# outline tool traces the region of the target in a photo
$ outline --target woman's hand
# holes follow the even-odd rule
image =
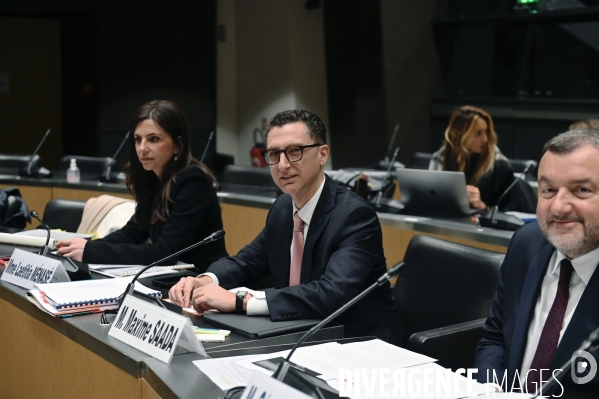
[[[470,185],[466,186],[468,198],[471,207],[475,209],[486,209],[487,205],[481,200],[480,193],[479,189],[477,187]]]
[[[83,253],[87,240],[82,238],[69,238],[71,239],[61,240],[56,243],[57,254],[65,256],[73,259],[78,261],[82,261],[82,257]]]

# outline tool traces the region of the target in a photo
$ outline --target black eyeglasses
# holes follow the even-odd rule
[[[262,152],[262,155],[268,165],[277,165],[280,161],[280,154],[284,152],[286,159],[290,162],[297,162],[301,160],[303,156],[304,149],[322,146],[324,144],[314,144],[299,146],[295,145],[289,147],[284,150],[267,150]]]

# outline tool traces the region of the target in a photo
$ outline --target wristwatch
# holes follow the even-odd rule
[[[243,303],[246,296],[248,292],[246,291],[238,291],[236,294],[236,304],[235,309],[236,313],[242,314],[246,312],[243,309]]]

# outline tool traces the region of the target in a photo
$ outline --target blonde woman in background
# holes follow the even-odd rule
[[[514,180],[514,174],[508,159],[502,154],[497,146],[498,139],[496,134],[491,116],[483,109],[467,105],[456,109],[451,116],[448,127],[445,132],[443,146],[434,154],[429,166],[429,170],[454,171],[464,172],[466,178],[468,198],[471,208],[479,210],[488,210],[497,204],[498,199]],[[503,211],[514,210],[525,212],[535,212],[536,206],[536,197],[533,190],[524,181],[514,187],[498,207]]]

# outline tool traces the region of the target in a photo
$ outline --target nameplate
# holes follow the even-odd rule
[[[58,260],[36,254],[18,249],[14,249],[11,257],[1,277],[1,280],[11,283],[29,290],[34,288],[34,284],[44,284],[54,282],[66,282],[71,281],[62,263]]]
[[[204,356],[208,356],[203,347],[195,336],[190,319],[181,315],[176,314],[149,302],[127,294],[121,306],[117,315],[113,322],[108,334],[113,337],[159,360],[169,364],[178,345]]]
[[[311,397],[271,377],[267,376],[261,372],[255,371],[248,383],[246,388],[242,394],[241,399],[277,398],[296,399],[309,399]]]

